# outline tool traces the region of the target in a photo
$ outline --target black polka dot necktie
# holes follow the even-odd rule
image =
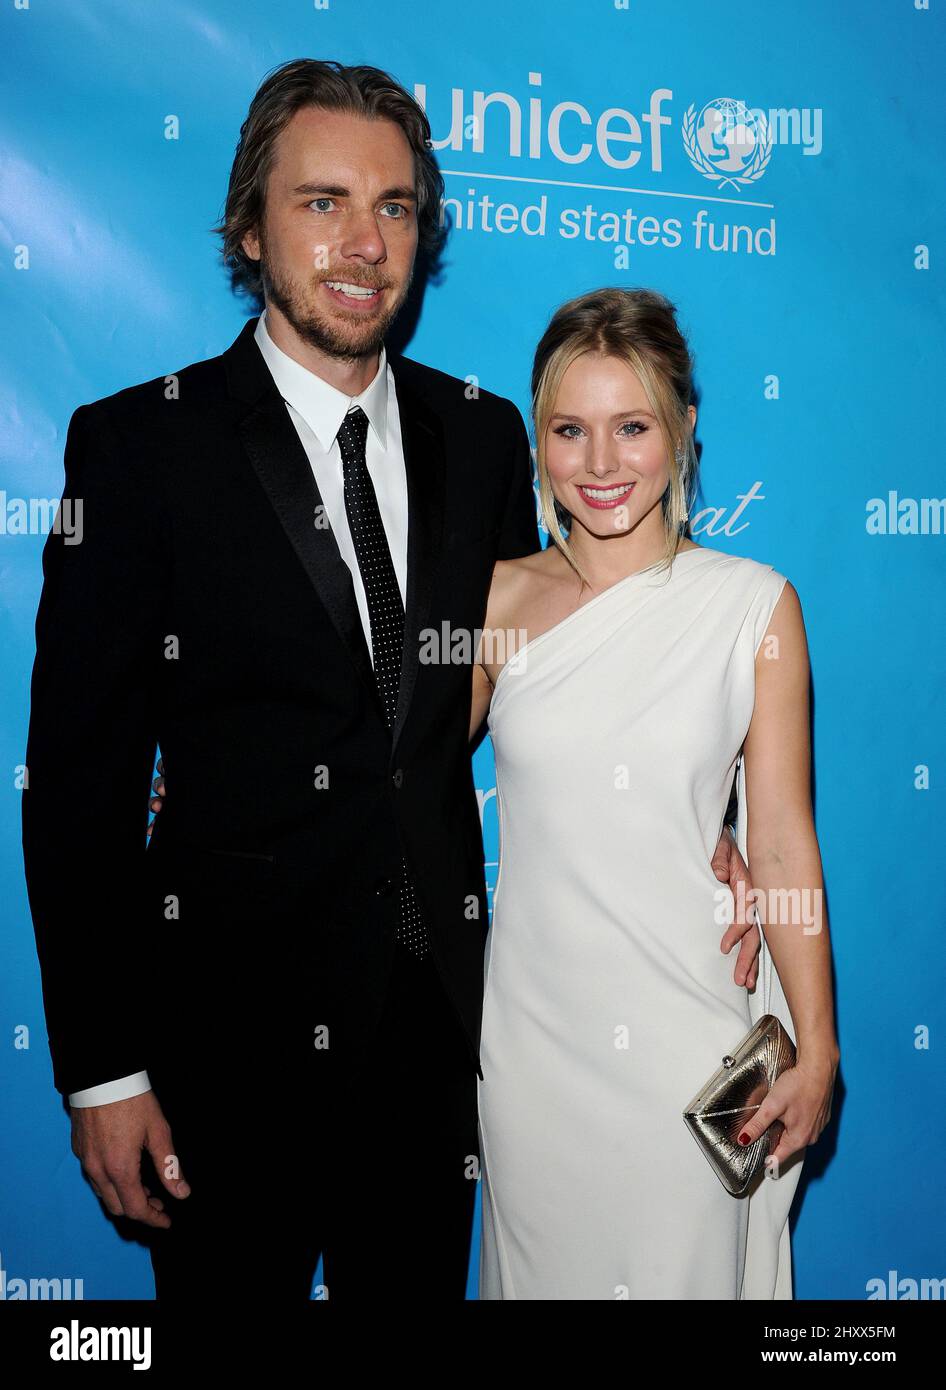
[[[404,641],[405,613],[387,539],[366,460],[367,416],[360,406],[355,406],[345,417],[337,436],[342,457],[345,506],[355,551],[367,599],[375,680],[380,694],[388,728],[393,731],[397,706]],[[415,955],[424,956],[429,949],[429,939],[406,863],[403,859],[399,888],[400,911],[395,940]]]

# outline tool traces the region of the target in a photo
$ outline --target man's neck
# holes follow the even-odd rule
[[[289,357],[346,395],[357,396],[368,386],[377,374],[380,358],[378,352],[351,359],[340,359],[329,355],[302,339],[277,307],[267,302],[265,314],[265,327],[272,342]]]

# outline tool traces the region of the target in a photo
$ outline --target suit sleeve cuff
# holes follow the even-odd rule
[[[69,1104],[77,1108],[96,1106],[130,1098],[149,1091],[151,1087],[147,1071],[143,1071],[121,1078],[73,1093],[68,1096]]]

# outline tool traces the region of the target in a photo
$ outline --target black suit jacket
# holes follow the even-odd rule
[[[514,404],[409,359],[393,360],[410,497],[404,660],[393,740],[385,725],[348,570],[330,530],[315,523],[320,500],[309,462],[253,337],[254,318],[224,354],[81,408],[72,417],[66,445],[64,497],[83,500],[81,545],[51,531],[44,549],[23,810],[26,875],[38,949],[55,1084],[65,1094],[157,1065],[170,1047],[183,1058],[232,1060],[249,1033],[269,1031],[296,1048],[320,1027],[331,1041],[324,1051],[342,1062],[369,1044],[392,960],[400,857],[406,854],[429,925],[435,959],[478,1066],[486,903],[481,834],[468,745],[472,668],[468,661],[421,661],[422,630],[474,631],[482,626],[493,562],[539,550],[528,439]],[[157,744],[164,759],[167,799],[146,850],[147,806]]]

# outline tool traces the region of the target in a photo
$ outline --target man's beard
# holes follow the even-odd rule
[[[348,328],[318,316],[305,302],[299,286],[288,276],[281,275],[267,258],[265,247],[260,245],[260,272],[266,299],[277,307],[300,338],[326,355],[343,361],[352,362],[380,351],[391,323],[405,301],[413,276],[413,265],[401,294],[388,309],[367,322],[353,312]],[[389,287],[388,282],[373,276],[369,281],[362,278],[350,281],[366,288]],[[318,281],[312,281],[312,289],[317,288]],[[345,279],[342,275],[326,278]]]

